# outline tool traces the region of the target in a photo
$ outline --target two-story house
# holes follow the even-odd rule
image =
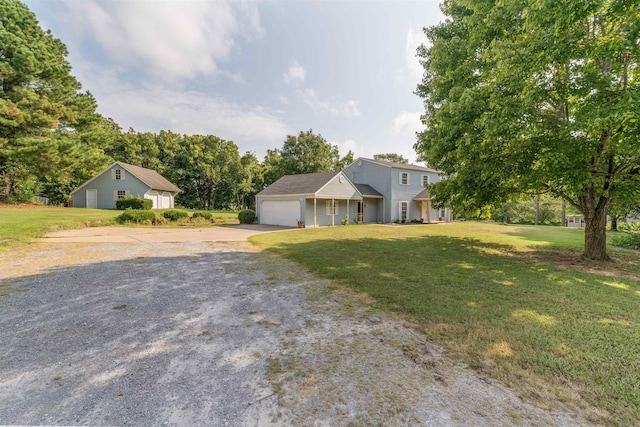
[[[256,196],[256,211],[259,224],[289,225],[294,227],[298,222],[310,227],[329,225],[338,225],[344,222],[380,223],[420,221],[427,223],[432,222],[446,222],[452,219],[449,209],[435,210],[431,208],[429,192],[425,188],[426,184],[437,182],[440,178],[438,171],[421,166],[360,158],[340,172],[293,175],[283,177],[265,189]]]

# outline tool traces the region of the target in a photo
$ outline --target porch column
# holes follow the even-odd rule
[[[335,213],[336,209],[335,204],[335,199],[332,198],[331,200],[333,201],[331,203],[332,209],[331,215],[332,219],[332,226],[335,226]]]
[[[347,224],[349,224],[349,217],[350,213],[349,208],[349,201],[351,200],[347,199],[347,213],[346,217],[347,221]]]
[[[428,200],[426,201],[427,213],[427,221],[429,225],[431,223],[430,218],[430,200]]]
[[[316,204],[317,200],[315,196],[314,197],[314,228],[317,228],[317,209]]]

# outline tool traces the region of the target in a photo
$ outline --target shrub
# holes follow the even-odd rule
[[[620,224],[617,229],[625,234],[612,237],[609,242],[614,246],[618,246],[627,248],[640,250],[640,223],[634,225],[628,224]]]
[[[163,216],[156,216],[153,222],[154,225],[164,225],[169,223],[169,221]]]
[[[145,223],[147,220],[150,224],[154,221],[156,216],[153,212],[146,210],[140,210],[126,209],[122,214],[118,215],[115,219],[119,224],[130,223]]]
[[[251,224],[256,222],[257,218],[255,211],[250,209],[244,209],[239,212],[238,215],[239,222],[242,224]]]
[[[146,199],[142,197],[125,197],[127,198],[118,199],[116,202],[116,208],[120,210],[130,209],[139,210],[149,210],[153,207],[153,203],[151,199]]]
[[[210,221],[212,217],[212,213],[208,212],[194,212],[192,216],[192,218],[203,218],[208,221]]]
[[[168,210],[163,213],[163,216],[167,219],[171,221],[177,221],[181,218],[188,218],[189,214],[185,211],[179,210]]]

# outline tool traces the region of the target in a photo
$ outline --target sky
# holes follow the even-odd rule
[[[422,69],[415,55],[417,46],[427,42],[422,29],[444,20],[436,0],[404,1],[270,0],[22,0],[35,15],[43,28],[48,29],[67,46],[72,73],[97,100],[99,113],[115,120],[126,132],[130,127],[140,132],[168,130],[184,134],[210,134],[235,143],[241,154],[252,151],[261,161],[268,149],[281,148],[287,136],[311,129],[339,148],[342,155],[351,150],[356,158],[396,152],[415,163],[415,132],[423,128],[419,116],[424,113],[423,101],[413,93],[422,78]]]

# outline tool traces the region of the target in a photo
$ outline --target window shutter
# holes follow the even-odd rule
[[[111,176],[112,180],[115,180],[115,169],[111,169]]]
[[[113,200],[116,201],[117,201],[117,190],[114,190],[113,193]]]
[[[125,180],[125,170],[123,169],[121,169],[120,175],[120,179],[123,180]]]

